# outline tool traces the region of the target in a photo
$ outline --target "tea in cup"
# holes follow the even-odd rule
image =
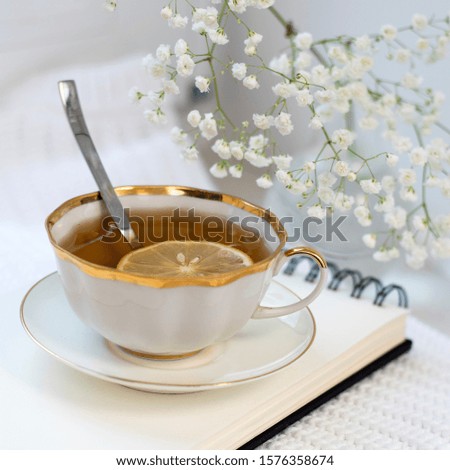
[[[133,251],[109,216],[98,192],[76,197],[64,203],[47,217],[46,227],[57,258],[58,270],[70,305],[79,318],[109,341],[138,356],[162,359],[171,359],[189,356],[204,348],[232,337],[252,318],[270,318],[290,314],[307,306],[319,295],[326,282],[327,267],[324,258],[311,247],[299,247],[283,251],[286,240],[286,233],[281,223],[271,212],[234,196],[193,188],[173,186],[128,186],[115,189],[123,205],[128,209],[131,223],[143,247]],[[309,256],[320,266],[320,281],[306,298],[290,305],[266,308],[260,304],[273,278],[292,255]]]

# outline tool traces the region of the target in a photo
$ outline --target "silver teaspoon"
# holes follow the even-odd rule
[[[103,200],[110,214],[124,237],[129,243],[132,249],[137,249],[142,247],[142,246],[130,224],[128,216],[123,207],[112,185],[95,147],[84,119],[75,83],[73,80],[58,81],[59,91],[66,114],[73,133],[81,151],[96,182]]]

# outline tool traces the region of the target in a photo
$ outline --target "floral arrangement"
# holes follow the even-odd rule
[[[347,35],[317,40],[308,32],[299,31],[275,9],[275,0],[210,0],[200,7],[194,5],[195,0],[172,0],[161,9],[161,16],[177,33],[188,27],[203,37],[204,50],[193,50],[185,39],[177,37],[173,45],[162,45],[143,59],[143,65],[152,77],[160,79],[160,88],[147,94],[134,87],[129,93],[133,99],[146,105],[145,116],[153,125],[167,122],[164,105],[169,96],[180,94],[179,82],[190,77],[200,93],[213,93],[214,105],[209,113],[202,114],[197,110],[189,111],[185,128],[174,127],[171,136],[180,145],[182,158],[191,162],[201,157],[197,146],[202,139],[208,142],[219,160],[209,169],[216,178],[240,178],[248,165],[262,170],[255,184],[264,189],[279,183],[296,197],[298,207],[306,210],[309,216],[324,218],[329,210],[351,212],[367,231],[363,238],[365,244],[375,250],[373,256],[377,261],[388,261],[399,257],[404,249],[407,265],[420,269],[430,255],[440,258],[450,256],[450,211],[440,213],[447,203],[432,209],[427,199],[430,191],[440,191],[445,199],[450,197],[450,146],[436,132],[445,135],[450,131],[439,119],[439,111],[444,101],[444,95],[425,86],[416,69],[420,63],[431,63],[444,58],[450,38],[450,16],[440,19],[415,13],[410,25],[400,28],[386,24],[375,34],[352,37]],[[221,100],[218,79],[223,74],[230,74],[238,85],[253,91],[259,89],[262,74],[272,75],[273,83],[268,91],[273,97],[273,104],[266,110],[257,109],[238,123],[231,119]],[[310,114],[309,129],[322,135],[322,144],[316,155],[299,164],[293,157],[283,152],[283,137],[295,131],[291,110],[298,106]],[[280,55],[268,60],[258,53],[266,32],[256,31],[250,22],[251,14],[242,15],[252,9],[265,9],[285,29],[286,49]],[[246,39],[242,45],[247,61],[222,60],[216,51],[231,41],[226,32],[231,21],[245,29]],[[387,144],[374,155],[365,155],[358,145],[358,136],[371,131],[379,132]],[[381,78],[375,71],[377,58],[401,64],[404,69],[399,77]],[[386,227],[385,231],[373,232],[369,229],[378,212]],[[209,65],[209,73],[205,76],[196,74],[196,67],[202,63]],[[116,2],[107,1],[108,8],[115,9]],[[352,128],[349,123],[356,115],[357,125]],[[355,185],[360,194],[353,197]]]

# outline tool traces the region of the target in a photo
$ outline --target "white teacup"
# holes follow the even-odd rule
[[[286,241],[286,233],[279,220],[268,211],[234,196],[186,187],[164,186],[128,186],[115,189],[125,207],[136,210],[143,209],[159,211],[164,208],[187,210],[194,208],[200,212],[219,216],[223,218],[257,216],[257,221],[254,225],[264,239],[270,255],[252,265],[214,276],[187,278],[156,278],[125,272],[91,263],[76,256],[60,246],[61,241],[82,222],[94,218],[98,219],[107,215],[98,192],[79,196],[64,203],[48,216],[46,223],[48,235],[56,254],[59,272],[69,303],[79,318],[108,340],[138,355],[162,358],[175,358],[189,355],[215,343],[229,339],[245,325],[250,318],[270,318],[290,314],[307,306],[317,297],[325,285],[327,274],[326,260],[316,251],[308,247],[300,247],[282,251]],[[315,289],[304,299],[288,306],[264,307],[260,304],[272,280],[290,256],[294,255],[309,256],[320,266],[320,277]]]

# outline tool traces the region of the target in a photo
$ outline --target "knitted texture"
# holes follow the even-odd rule
[[[313,412],[261,446],[260,449],[289,449],[293,450],[306,449],[450,449],[450,339],[414,318],[409,318],[408,337],[414,341],[412,350]]]

